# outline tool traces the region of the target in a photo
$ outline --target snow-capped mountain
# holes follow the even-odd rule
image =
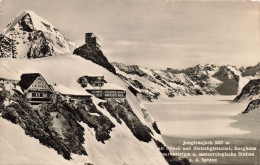
[[[258,78],[260,78],[260,63],[258,63],[258,64],[254,66],[250,66],[245,68],[244,67],[240,68],[241,73],[242,71],[242,76],[252,76]]]
[[[251,100],[260,99],[260,79],[253,79],[255,80],[250,80],[244,87],[241,92],[234,100],[236,102],[240,102],[246,100]]]
[[[31,11],[26,10],[17,15],[15,19],[11,21],[3,31],[0,38],[1,49],[0,50],[0,57],[25,58],[36,58],[55,55],[58,54],[67,54],[72,52],[75,48],[75,44],[67,39],[62,35],[60,31],[47,21]]]
[[[240,93],[235,97],[234,102],[250,101],[247,107],[242,113],[245,114],[258,109],[259,112],[260,102],[260,79],[254,79],[252,80],[251,80],[245,85]],[[259,64],[255,65],[257,66],[251,67],[247,67],[246,71],[243,73],[241,74],[250,74],[251,76],[254,75],[257,77],[260,76],[256,73],[259,72]],[[259,117],[259,113],[255,113],[258,115]]]
[[[245,77],[241,76],[241,72],[237,68],[233,66],[217,66],[212,64],[202,65],[198,65],[186,69],[180,70],[168,68],[164,70],[149,69],[135,65],[127,65],[119,63],[112,63],[115,68],[118,75],[125,81],[130,85],[130,90],[134,93],[140,98],[150,101],[159,97],[164,98],[172,97],[176,96],[197,95],[214,95],[218,94],[223,95],[235,95],[241,91],[243,87],[252,77]]]
[[[122,80],[116,75],[101,66],[79,56],[72,54],[69,48],[69,41],[63,37],[61,33],[49,23],[32,12],[28,11],[24,11],[15,18],[3,32],[1,36],[1,57],[13,57],[18,59],[8,58],[0,58],[0,128],[1,126],[0,157],[1,163],[6,164],[59,164],[117,165],[128,164],[145,165],[188,164],[188,160],[175,157],[170,155],[165,143],[162,138],[161,133],[153,118],[138,98],[129,91],[127,83]],[[41,75],[46,81],[55,91],[59,87],[64,87],[61,89],[68,89],[66,92],[74,91],[88,94],[77,81],[80,77],[90,75],[100,75],[104,76],[106,82],[121,87],[126,93],[126,98],[110,98],[106,100],[102,100],[91,95],[92,103],[71,102],[70,96],[65,97],[57,91],[54,94],[56,99],[47,104],[31,105],[25,97],[25,94],[20,85],[16,83],[24,73],[36,73]]]

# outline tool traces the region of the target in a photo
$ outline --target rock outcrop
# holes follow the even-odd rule
[[[257,100],[253,100],[250,102],[245,110],[245,111],[242,112],[242,114],[245,114],[257,109],[258,108],[260,107],[260,99],[255,99]]]
[[[258,63],[258,64],[254,66],[250,66],[245,68],[240,68],[241,73],[242,71],[242,76],[251,76],[260,78],[260,63]]]
[[[104,55],[102,51],[98,48],[95,48],[91,46],[87,43],[75,49],[73,53],[74,54],[78,55],[99,65],[105,68],[111,72],[115,74],[116,72],[114,67],[112,66]]]
[[[250,80],[244,87],[241,92],[234,100],[235,102],[239,102],[245,100],[252,100],[260,98],[260,79],[256,79],[254,80]]]

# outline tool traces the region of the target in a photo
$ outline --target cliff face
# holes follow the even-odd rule
[[[99,65],[105,68],[111,72],[115,74],[116,72],[114,67],[112,66],[104,55],[102,51],[98,48],[95,48],[91,46],[87,43],[75,49],[73,53],[74,54],[78,55]]]
[[[242,76],[252,76],[260,78],[260,63],[257,64],[257,65],[244,68],[241,68],[240,71],[242,72]]]
[[[250,80],[248,84],[245,85],[241,92],[234,100],[235,102],[239,102],[245,100],[252,100],[260,98],[260,79],[256,79],[254,80]]]
[[[154,99],[169,97],[192,95],[214,95],[218,94],[223,95],[234,95],[238,93],[242,88],[250,79],[246,77],[242,77],[240,72],[238,71],[236,67],[230,66],[222,66],[220,67],[212,64],[204,65],[198,65],[186,69],[180,70],[168,68],[167,70],[162,70],[150,69],[134,65],[127,65],[119,63],[111,63],[116,69],[117,74],[125,81],[130,85],[129,88],[135,95],[142,99],[150,101]]]

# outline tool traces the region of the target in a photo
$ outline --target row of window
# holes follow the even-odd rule
[[[91,99],[91,97],[85,96],[71,96],[71,98],[76,99]]]
[[[43,97],[43,93],[34,93],[33,91],[32,96],[33,97]]]
[[[47,88],[47,86],[45,85],[32,85],[32,87]]]
[[[101,98],[103,97],[108,98],[121,98],[125,97],[125,94],[94,94],[96,97]]]
[[[118,90],[92,90],[88,92],[95,94],[102,93],[108,94],[107,93],[111,94],[112,93],[117,93],[124,94],[125,92],[126,91]]]

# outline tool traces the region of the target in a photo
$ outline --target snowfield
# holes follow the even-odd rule
[[[248,115],[241,115],[242,111],[244,111],[248,104],[248,102],[236,103],[231,102],[235,96],[187,96],[185,97],[181,97],[173,98],[172,100],[166,99],[159,100],[158,102],[146,104],[146,106],[150,112],[157,122],[159,127],[161,130],[163,135],[167,135],[175,137],[192,138],[202,138],[231,137],[235,135],[237,137],[251,137],[251,133],[250,126],[246,127],[242,127],[242,125],[250,125],[256,121],[251,121],[250,117],[245,117]],[[234,126],[237,121],[237,114],[241,118],[247,118],[243,121],[239,121],[240,126]]]

